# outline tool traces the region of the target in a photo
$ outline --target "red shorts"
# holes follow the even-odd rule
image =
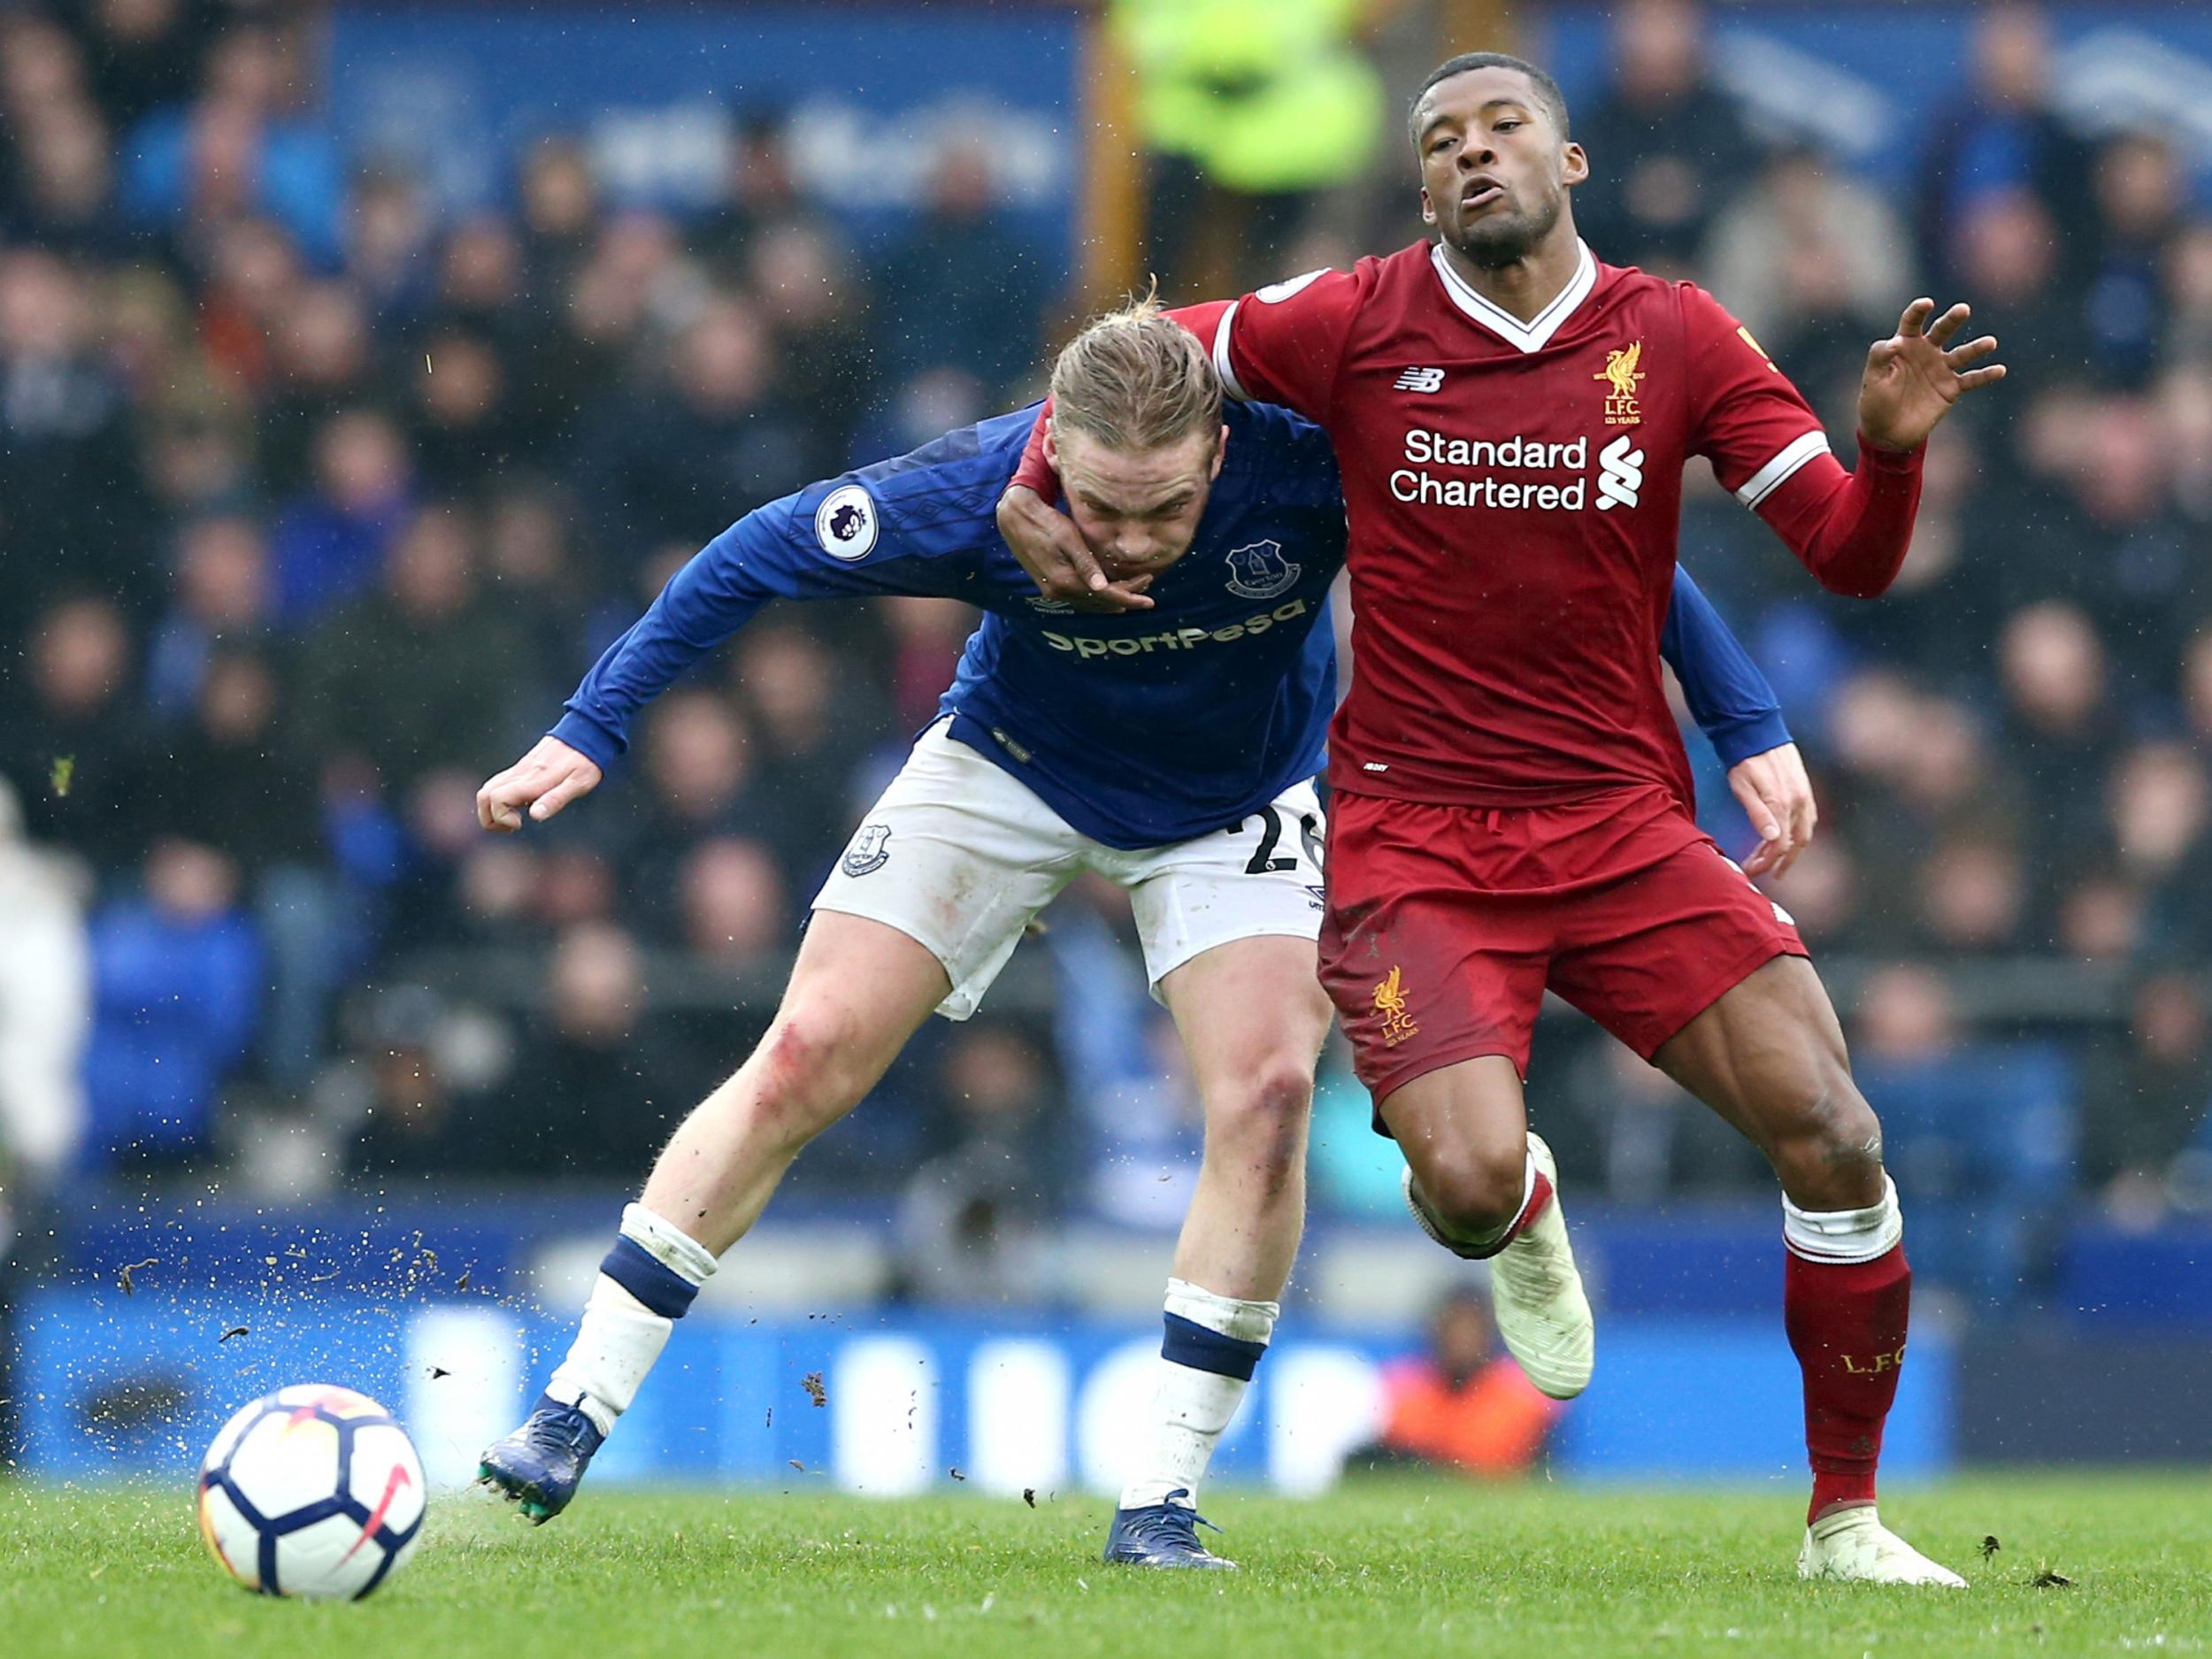
[[[1646,1059],[1727,991],[1774,956],[1808,954],[1789,916],[1763,895],[1663,788],[1630,787],[1567,804],[1495,810],[1415,803],[1338,791],[1330,804],[1327,865],[1329,908],[1320,941],[1322,979],[1344,1019],[1358,1075],[1378,1102],[1423,1073],[1480,1056],[1503,1055],[1525,1074],[1536,1017],[1547,987],[1587,1014]]]

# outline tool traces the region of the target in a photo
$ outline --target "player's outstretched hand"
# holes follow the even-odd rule
[[[1742,866],[1749,876],[1782,875],[1813,838],[1818,813],[1812,787],[1798,747],[1792,742],[1739,762],[1729,772],[1729,784],[1762,841]]]
[[[1905,308],[1896,334],[1871,348],[1863,381],[1859,407],[1859,427],[1870,442],[1883,449],[1907,452],[1920,446],[1963,395],[2001,380],[2007,373],[2003,365],[1980,362],[1997,349],[1996,337],[1985,335],[1954,347],[1951,342],[1970,317],[1970,306],[1956,303],[1930,324],[1936,303],[1924,296]]]
[[[534,822],[550,818],[571,802],[596,787],[603,777],[599,765],[559,739],[548,734],[512,766],[494,776],[480,787],[476,796],[480,824],[488,830],[511,833],[523,826],[525,812]]]
[[[1110,614],[1152,608],[1155,603],[1144,594],[1152,579],[1148,575],[1123,580],[1110,580],[1071,520],[1026,487],[1015,485],[1003,491],[996,510],[997,525],[1010,550],[1047,597],[1066,603],[1081,611]]]

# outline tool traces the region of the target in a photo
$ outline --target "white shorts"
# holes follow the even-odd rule
[[[1129,891],[1153,994],[1169,972],[1207,949],[1240,939],[1272,934],[1317,940],[1323,912],[1323,814],[1311,783],[1299,783],[1237,826],[1189,841],[1141,851],[1112,848],[1080,833],[1014,777],[949,733],[949,722],[939,722],[918,739],[908,761],[879,799],[815,899],[811,909],[866,917],[895,928],[927,948],[944,966],[953,988],[936,1011],[954,1020],[969,1018],[1012,954],[1029,922],[1080,873],[1094,871]]]

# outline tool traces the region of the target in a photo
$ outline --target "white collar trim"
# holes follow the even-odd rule
[[[1448,295],[1463,313],[1525,354],[1534,352],[1545,346],[1594,289],[1597,278],[1596,260],[1586,244],[1578,241],[1579,259],[1571,280],[1534,319],[1525,323],[1476,291],[1449,264],[1440,243],[1432,249],[1432,262]]]

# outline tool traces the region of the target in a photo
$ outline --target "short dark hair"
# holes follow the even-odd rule
[[[1560,85],[1548,73],[1525,59],[1501,52],[1472,51],[1454,56],[1433,69],[1417,88],[1408,108],[1409,138],[1417,146],[1420,136],[1414,125],[1421,101],[1431,89],[1445,80],[1477,69],[1499,68],[1518,73],[1528,78],[1547,113],[1555,122],[1563,141],[1570,135],[1569,110]]]

